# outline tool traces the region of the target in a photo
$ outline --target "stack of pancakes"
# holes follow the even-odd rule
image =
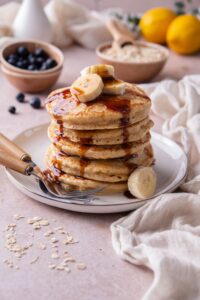
[[[81,103],[70,91],[69,87],[57,90],[51,93],[47,99],[46,104],[46,108],[51,117],[51,123],[48,129],[48,133],[51,143],[46,155],[46,162],[49,173],[54,180],[60,183],[63,188],[67,190],[70,188],[81,190],[105,186],[104,193],[113,193],[122,192],[127,190],[127,181],[130,174],[139,166],[151,166],[154,160],[152,147],[150,143],[150,135],[149,131],[153,124],[149,117],[151,102],[148,96],[141,89],[136,86],[131,84],[127,84],[123,95],[108,95],[102,94],[92,101],[85,103]]]

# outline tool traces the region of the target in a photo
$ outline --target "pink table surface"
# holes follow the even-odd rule
[[[5,174],[4,169],[0,168],[0,265],[0,300],[20,299],[33,300],[38,299],[47,300],[75,300],[79,299],[86,300],[119,300],[123,299],[130,300],[139,300],[151,284],[153,276],[150,271],[132,265],[122,260],[115,254],[111,243],[110,224],[125,214],[97,215],[81,214],[49,207],[32,200],[17,190],[9,181]],[[12,216],[17,213],[29,218],[36,216],[42,216],[50,221],[50,227],[63,226],[79,240],[78,244],[66,246],[69,252],[87,265],[87,269],[83,271],[73,269],[70,274],[62,271],[53,271],[48,268],[50,260],[50,248],[44,251],[38,250],[36,238],[30,253],[17,263],[19,270],[9,268],[3,261],[7,259],[15,260],[5,247],[4,228],[10,223],[17,223],[18,232],[23,233],[20,237],[23,242],[29,239],[29,228],[26,220],[15,221]],[[0,86],[1,90],[0,105],[0,130],[11,138],[27,128],[49,121],[49,117],[44,109],[38,111],[34,110],[27,104],[17,103],[15,99],[16,90],[0,75]],[[97,62],[94,53],[74,45],[65,51],[65,66],[61,77],[56,86],[57,87],[68,85],[77,77],[81,68],[85,66]],[[180,79],[184,74],[200,73],[199,56],[183,57],[172,54],[169,61],[157,79],[170,78]],[[9,105],[16,105],[18,113],[17,115],[10,115],[7,111]],[[40,257],[37,263],[30,265],[29,261],[37,255]],[[34,235],[41,238],[46,228]],[[39,95],[44,98],[47,94]],[[60,246],[63,252],[64,246]]]

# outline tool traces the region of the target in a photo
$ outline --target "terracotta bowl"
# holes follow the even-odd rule
[[[154,78],[161,70],[166,62],[169,56],[169,50],[164,47],[153,43],[143,42],[136,42],[136,44],[142,46],[146,46],[156,48],[163,53],[163,58],[157,61],[142,63],[144,62],[128,62],[118,61],[114,59],[108,58],[102,51],[106,49],[107,48],[111,47],[111,43],[110,42],[99,45],[98,48],[97,46],[96,53],[100,63],[114,65],[116,77],[127,82],[133,83],[132,82],[138,83],[147,82]]]
[[[46,90],[52,86],[57,80],[62,70],[63,66],[64,58],[62,52],[56,47],[51,44],[46,43],[38,41],[30,40],[32,41],[19,41],[10,43],[5,46],[2,50],[0,54],[2,72],[11,84],[15,86],[19,90],[23,92],[34,93],[40,92]],[[37,48],[41,48],[45,50],[50,57],[56,60],[57,64],[56,66],[50,69],[43,71],[30,71],[18,68],[10,64],[6,61],[6,57],[10,54],[15,52],[18,47],[23,45],[28,48],[29,51],[32,52]]]

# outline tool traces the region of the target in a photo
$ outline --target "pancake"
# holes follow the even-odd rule
[[[137,141],[120,145],[111,145],[113,146],[107,145],[102,146],[96,145],[83,145],[76,143],[71,142],[67,139],[65,138],[59,137],[53,132],[51,127],[49,127],[48,130],[48,134],[50,139],[55,146],[60,150],[66,154],[69,155],[77,156],[92,159],[109,159],[118,158],[135,154],[141,153],[145,147],[146,147],[149,142],[150,138],[150,134],[148,133],[141,139]]]
[[[130,126],[117,129],[101,130],[75,130],[69,129],[65,127],[65,123],[60,124],[56,122],[52,122],[50,125],[51,129],[56,135],[67,138],[71,141],[75,143],[95,145],[113,145],[122,144],[126,142],[131,142],[136,141],[144,137],[153,125],[153,120],[152,122],[149,118],[145,118],[145,119]]]
[[[125,182],[110,183],[97,181],[84,178],[60,172],[58,177],[58,173],[56,169],[55,173],[53,170],[50,174],[52,179],[61,185],[64,190],[68,191],[73,189],[74,190],[81,190],[79,191],[93,189],[101,187],[104,187],[103,193],[102,191],[101,194],[112,194],[121,192],[125,192],[127,189],[127,181]]]
[[[71,175],[80,176],[89,179],[106,182],[120,182],[127,181],[128,177],[133,170],[140,166],[148,166],[152,165],[153,161],[153,151],[151,145],[149,144],[140,155],[133,155],[132,157],[124,159],[96,160],[81,159],[80,157],[74,156],[68,156],[59,151],[55,146],[51,145],[48,150],[46,156],[46,162],[49,167],[53,166],[53,170],[56,168],[61,171],[67,174]]]
[[[99,194],[98,192],[97,195],[105,195],[121,193],[126,192],[128,189],[127,182],[113,183],[109,183],[111,184],[105,183],[103,184],[102,182],[94,181],[76,177],[71,175],[66,175],[64,176],[63,176],[60,183],[62,188],[67,191],[71,190],[69,189],[81,190],[79,191],[87,190],[100,187],[104,187],[103,192],[102,190]]]
[[[76,97],[71,94],[69,88],[60,89],[55,91],[50,94],[46,101],[46,108],[52,119],[57,120],[64,123],[66,128],[70,129],[83,130],[112,129],[124,127],[141,121],[149,115],[151,103],[150,99],[143,90],[134,85],[127,83],[127,86],[123,95],[106,95],[102,94],[93,101],[85,103],[80,103]]]

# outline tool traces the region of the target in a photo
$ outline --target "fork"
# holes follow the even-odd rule
[[[104,185],[94,189],[90,189],[86,191],[81,191],[73,190],[68,192],[63,189],[59,184],[48,181],[40,169],[32,160],[30,155],[12,141],[10,140],[1,133],[0,134],[0,164],[17,172],[28,176],[33,175],[36,179],[39,184],[40,189],[46,194],[54,198],[54,200],[59,199],[66,200],[76,200],[76,202],[80,201],[86,203],[88,203],[95,199],[93,196],[104,189]]]

